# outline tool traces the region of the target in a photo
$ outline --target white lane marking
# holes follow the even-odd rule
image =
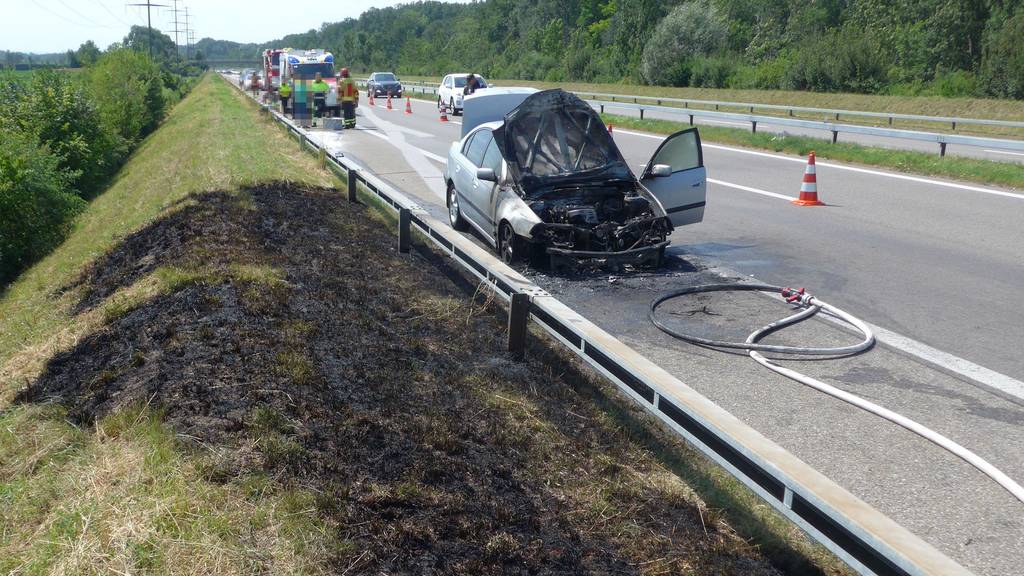
[[[707,178],[707,182],[722,186],[729,187],[757,194],[789,201],[796,199],[794,197],[750,187],[731,183],[710,178]]]
[[[405,135],[399,126],[378,117],[369,107],[365,113],[384,134],[377,134],[392,145],[399,149],[406,161],[419,175],[428,189],[435,193],[438,198],[444,198],[443,187],[443,174],[435,166],[428,162],[423,150],[406,142]]]
[[[408,145],[412,148],[418,151],[427,158],[436,162],[443,164],[447,164],[447,159],[424,149],[412,145]],[[389,137],[385,134],[375,131],[371,131],[367,130],[366,132],[374,136],[385,140],[390,141]]]
[[[879,171],[827,162],[818,160],[816,164],[821,166],[860,173],[946,187],[968,191],[1024,200],[1024,194],[937,180],[907,175]],[[802,158],[797,158],[727,146],[706,143],[702,143],[702,147],[747,154],[805,164],[806,160]],[[621,133],[659,140],[663,140],[666,136],[661,136],[628,130],[614,129],[613,133]]]
[[[1020,156],[1024,157],[1024,153],[1005,151],[998,150],[984,149],[985,152],[1010,155],[1016,156]]]

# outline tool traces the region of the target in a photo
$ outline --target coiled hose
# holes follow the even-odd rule
[[[989,462],[959,444],[915,421],[855,395],[793,370],[774,363],[759,352],[798,355],[847,356],[866,351],[874,345],[875,338],[869,326],[858,318],[805,292],[802,288],[798,290],[765,284],[707,284],[684,288],[659,295],[650,304],[649,319],[659,329],[676,338],[695,344],[715,348],[743,349],[757,362],[773,371],[894,423],[930,441],[960,458],[996,482],[1018,500],[1024,504],[1024,488]],[[657,308],[665,302],[689,294],[728,291],[779,292],[788,302],[802,308],[796,313],[767,325],[751,333],[743,343],[703,338],[675,330],[658,319]],[[863,336],[863,340],[855,345],[835,347],[806,347],[760,344],[759,340],[772,333],[812,317],[822,309],[856,328]]]

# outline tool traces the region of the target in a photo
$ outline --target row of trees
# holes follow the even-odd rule
[[[623,81],[666,85],[865,92],[926,93],[1024,98],[1024,0],[488,0],[466,4],[419,2],[391,8],[371,9],[360,16],[275,40],[267,46],[322,47],[332,50],[343,64],[359,69],[391,69],[402,73],[436,75],[456,69],[474,69],[495,77],[567,81]]]
[[[100,192],[137,144],[160,124],[169,103],[180,97],[192,84],[191,80],[183,80],[139,50],[120,46],[98,55],[84,71],[76,73],[40,70],[28,75],[0,73],[0,203],[0,286],[6,284],[28,265],[47,253],[65,237],[75,217],[92,197]]]

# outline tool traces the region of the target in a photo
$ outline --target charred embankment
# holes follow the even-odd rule
[[[212,193],[194,197],[167,216],[129,237],[85,272],[74,289],[83,295],[78,311],[104,306],[107,324],[49,362],[43,375],[18,397],[19,402],[61,402],[75,421],[85,425],[130,405],[157,408],[188,449],[209,460],[208,479],[223,483],[256,472],[317,492],[317,511],[336,532],[336,543],[327,561],[338,574],[526,574],[639,573],[776,574],[761,552],[733,533],[720,514],[702,507],[693,492],[632,437],[631,410],[550,350],[534,342],[528,363],[515,364],[504,357],[501,318],[454,271],[441,276],[428,253],[400,257],[390,234],[362,207],[339,201],[337,191],[272,185],[232,194]],[[110,307],[110,297],[148,278],[158,279],[159,295],[132,306]]]

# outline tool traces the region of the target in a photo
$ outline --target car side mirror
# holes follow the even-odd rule
[[[477,179],[483,181],[497,182],[497,176],[493,168],[478,168],[476,175]]]
[[[651,169],[651,175],[654,177],[669,177],[672,175],[672,171],[671,166],[664,164],[655,164]]]

